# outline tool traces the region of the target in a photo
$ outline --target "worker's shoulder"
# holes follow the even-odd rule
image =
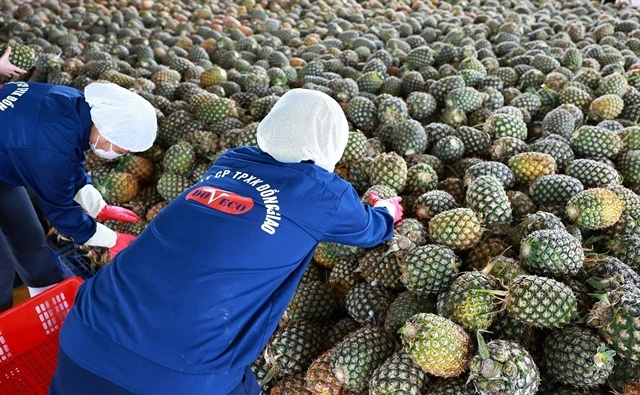
[[[260,148],[253,146],[246,146],[228,150],[223,154],[219,160],[221,165],[231,165],[234,161],[239,160],[252,162],[257,166],[266,168],[267,166],[271,167],[270,172],[276,169],[280,171],[282,176],[286,178],[290,181],[296,181],[299,183],[312,183],[316,184],[318,188],[324,189],[339,198],[350,185],[337,175],[311,163],[286,163],[280,162],[264,152]]]

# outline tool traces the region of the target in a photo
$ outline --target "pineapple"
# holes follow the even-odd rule
[[[529,193],[532,199],[539,205],[566,205],[570,199],[584,190],[584,186],[579,179],[566,175],[556,174],[551,175],[546,175],[538,178],[530,185]]]
[[[362,325],[369,324],[380,324],[384,323],[388,309],[393,300],[393,294],[384,287],[375,286],[367,283],[358,283],[351,288],[346,296],[346,309],[350,316]]]
[[[609,184],[622,184],[622,178],[616,169],[609,165],[599,161],[588,159],[576,159],[567,166],[565,170],[566,175],[576,178],[583,184],[584,188],[604,187]]]
[[[10,44],[11,52],[9,56],[9,62],[15,66],[19,68],[27,71],[34,67],[35,64],[38,59],[38,56],[35,51],[31,48],[25,45],[19,44]],[[5,44],[0,44],[0,56],[3,56],[9,45]]]
[[[575,223],[582,228],[587,229],[598,229],[607,228],[615,224],[620,218],[624,209],[624,203],[615,192],[604,188],[593,188],[582,191],[570,199],[567,205],[566,212],[568,217]]]
[[[407,179],[404,191],[405,193],[418,196],[437,188],[438,176],[434,169],[426,163],[419,163],[407,169]]]
[[[582,126],[575,131],[571,137],[570,142],[572,148],[576,155],[584,157],[601,157],[612,158],[616,157],[622,148],[623,144],[619,135],[612,131],[596,126]]]
[[[342,299],[344,298],[348,292],[354,285],[360,281],[361,277],[359,273],[357,272],[359,264],[356,260],[345,259],[345,260],[340,261],[333,266],[329,275],[328,282]]]
[[[329,269],[342,260],[347,260],[356,259],[360,254],[360,250],[358,248],[335,243],[319,243],[313,258],[315,262],[321,266]]]
[[[123,172],[132,174],[140,184],[146,184],[153,180],[154,170],[153,162],[149,159],[131,154],[126,154],[119,159],[119,163],[116,167],[115,170],[119,172]]]
[[[323,352],[323,346],[324,338],[323,334],[319,328],[309,323],[303,322],[298,322],[285,327],[283,327],[276,332],[264,351],[265,360],[267,364],[273,371],[274,377],[282,378],[288,375],[304,372],[314,358]]]
[[[486,343],[480,333],[478,333],[478,353],[472,360],[470,366],[470,380],[479,394],[484,395],[536,395],[540,382],[540,378],[537,366],[528,351],[516,342],[501,340],[496,340]]]
[[[636,292],[630,292],[624,289],[608,292],[600,297],[601,300],[594,305],[587,318],[587,323],[590,327],[595,328],[600,336],[619,356],[636,364],[640,361],[640,344],[637,339],[640,337],[640,294],[635,287]]]
[[[402,269],[402,283],[411,291],[423,294],[438,293],[447,289],[457,274],[461,265],[461,260],[450,248],[440,245],[425,245],[415,249],[409,253],[400,265]]]
[[[398,334],[399,329],[404,325],[406,321],[416,314],[421,313],[435,313],[436,309],[435,303],[435,299],[428,297],[409,291],[405,291],[399,295],[390,306],[387,315],[384,325],[384,328],[391,334]]]
[[[527,152],[514,155],[508,162],[509,167],[513,172],[518,183],[525,184],[530,184],[535,181],[539,177],[555,173],[556,169],[556,163],[554,158],[547,154],[536,152]]]
[[[98,180],[94,180],[93,183],[107,203],[118,205],[125,203],[133,199],[139,191],[139,184],[135,177],[131,173],[117,172],[113,172]]]
[[[491,294],[483,291],[496,289],[497,285],[494,279],[487,275],[477,272],[465,272],[456,278],[453,282],[442,302],[444,303],[444,311],[448,312],[447,317],[470,332],[475,332],[479,330],[485,330],[490,327],[497,313],[498,305]]]
[[[385,185],[393,189],[397,192],[401,192],[404,188],[407,180],[407,174],[408,170],[404,159],[393,152],[378,155],[371,164],[370,169],[370,173],[371,183],[375,185]]]
[[[459,208],[446,211],[436,215],[431,219],[430,224],[429,231],[431,239],[440,244],[442,244],[456,251],[469,249],[476,245],[480,241],[483,231],[481,224],[472,210],[465,208]]]
[[[610,120],[614,119],[619,115],[620,115],[624,108],[624,101],[620,96],[612,94],[608,94],[599,97],[591,102],[589,108],[589,112],[592,117],[598,120]]]
[[[453,322],[440,316],[428,313],[421,313],[413,316],[400,330],[401,338],[404,349],[414,362],[429,374],[440,377],[454,377],[459,375],[467,369],[471,358],[473,345],[471,339],[464,329]]]
[[[422,125],[416,120],[411,119],[399,122],[394,125],[393,130],[394,137],[391,142],[391,146],[396,153],[404,156],[418,153],[418,154],[422,153],[426,150],[428,142],[428,137]]]
[[[338,305],[336,298],[329,284],[320,281],[310,282],[311,283],[302,284],[298,287],[287,307],[281,319],[286,322],[295,322],[302,321],[323,323],[331,319],[332,315],[336,312]]]
[[[349,132],[348,142],[343,154],[338,164],[340,166],[345,166],[349,167],[365,156],[366,152],[367,144],[367,139],[365,135],[360,132]]]
[[[462,376],[451,378],[441,380],[436,383],[429,391],[424,394],[426,395],[471,395],[476,394],[472,384],[468,382],[467,378]]]
[[[494,114],[485,121],[483,128],[483,130],[489,134],[493,139],[497,139],[501,137],[510,137],[524,141],[527,137],[527,127],[523,120],[507,114]]]
[[[553,332],[545,339],[543,351],[544,365],[551,376],[558,382],[580,388],[587,388],[596,386],[604,383],[613,370],[615,352],[607,349],[605,342],[588,329],[574,326],[569,326]]]
[[[508,315],[515,320],[531,326],[545,328],[555,328],[564,326],[574,318],[577,312],[577,301],[575,296],[568,286],[550,278],[527,275],[523,275],[515,278],[509,287],[509,291],[505,293],[493,292],[497,295],[501,294],[506,296],[505,302]]]
[[[271,390],[270,395],[286,395],[291,394],[308,395],[312,395],[312,392],[307,389],[306,384],[305,378],[303,374],[297,374],[295,375],[287,376],[272,387]]]
[[[571,277],[576,275],[583,265],[584,255],[580,241],[564,230],[543,229],[534,232],[529,235],[521,242],[520,255],[524,267],[534,273],[547,276],[560,277]]]
[[[382,329],[371,327],[364,327],[351,334],[338,345],[331,357],[330,367],[333,374],[344,387],[354,390],[362,390],[368,385],[375,370],[379,366],[389,357],[393,354],[394,348],[394,341],[392,336]]]
[[[431,154],[435,156],[439,159],[446,164],[450,164],[455,162],[460,159],[463,155],[465,150],[465,146],[463,142],[458,137],[454,136],[446,136],[437,141],[430,151]]]
[[[158,191],[163,198],[164,199],[170,202],[176,198],[192,185],[192,182],[187,178],[183,176],[169,172],[165,172],[161,177],[158,182],[157,187]]]
[[[400,350],[395,353],[376,369],[373,374],[369,383],[369,395],[394,395],[400,393],[410,395],[420,395],[426,388],[429,382],[428,376],[404,351]]]
[[[401,273],[398,263],[397,251],[387,250],[386,246],[381,246],[368,250],[359,260],[359,270],[363,278],[369,282],[375,282],[383,286],[393,289],[397,289],[401,287],[400,279]]]
[[[147,222],[151,222],[160,212],[162,209],[168,205],[168,201],[162,201],[150,207],[147,211],[145,215],[145,218]]]
[[[474,211],[484,227],[488,228],[502,224],[508,224],[511,220],[511,206],[501,181],[495,177],[490,175],[478,177],[469,185],[466,196],[466,202],[467,206]]]
[[[306,373],[305,378],[307,388],[313,395],[349,395],[350,391],[342,385],[342,384],[331,372],[330,365],[332,357],[336,349],[332,347],[332,349],[324,353],[313,362],[309,367]]]
[[[501,181],[502,184],[505,189],[509,189],[513,187],[515,183],[515,176],[511,170],[507,166],[502,163],[493,161],[483,161],[472,166],[467,169],[463,179],[465,186],[469,186],[477,177],[489,175],[494,177]]]
[[[457,206],[456,200],[447,192],[439,190],[434,190],[420,195],[413,205],[412,208],[416,218],[426,223],[437,214],[456,208]]]

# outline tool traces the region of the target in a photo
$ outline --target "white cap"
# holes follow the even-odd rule
[[[145,151],[151,147],[156,138],[157,126],[156,112],[153,106],[145,99],[133,92],[112,83],[91,83],[84,90],[85,99],[91,108],[91,119],[101,135],[110,142],[126,150],[137,152]]]
[[[268,114],[260,123],[257,130],[257,139],[259,147],[278,161],[286,163],[297,163],[308,160],[314,161],[314,164],[327,170],[333,172],[335,165],[342,156],[347,144],[349,131],[347,120],[342,109],[337,102],[327,95],[319,91],[303,89],[292,89],[280,98]]]

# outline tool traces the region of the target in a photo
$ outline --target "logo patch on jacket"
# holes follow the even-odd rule
[[[254,204],[253,199],[239,195],[233,192],[226,191],[218,188],[206,186],[196,188],[187,194],[185,198],[187,200],[193,200],[212,209],[229,214],[236,215],[247,213],[253,208]]]

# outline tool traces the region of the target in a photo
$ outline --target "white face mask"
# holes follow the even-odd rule
[[[116,152],[112,150],[113,145],[111,142],[109,151],[101,150],[103,149],[96,148],[97,143],[98,144],[100,138],[99,134],[98,137],[95,143],[90,143],[90,147],[93,152],[99,157],[108,160],[112,160],[117,158],[123,155],[123,154],[116,153]]]

